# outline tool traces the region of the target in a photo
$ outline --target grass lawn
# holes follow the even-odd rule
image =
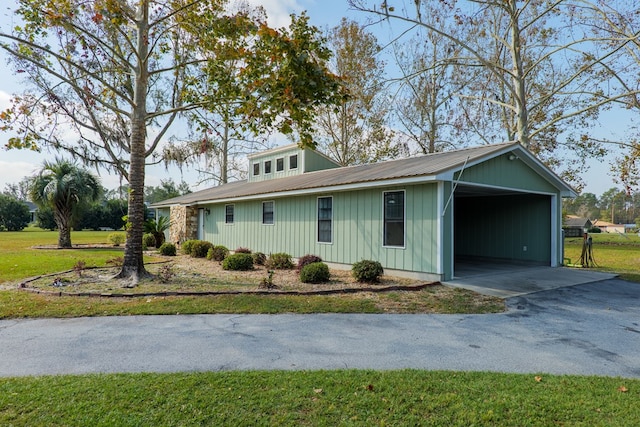
[[[624,279],[640,283],[640,236],[633,234],[594,233],[589,235],[593,238],[593,244],[592,249],[595,260],[598,266],[595,270],[612,273],[618,273]],[[565,238],[565,257],[570,258],[572,263],[578,263],[582,249],[583,240],[580,236],[579,238]]]
[[[476,372],[335,370],[331,371],[257,371],[154,374],[130,374],[72,375],[17,378],[0,378],[0,426],[185,426],[189,425],[242,426],[419,426],[636,426],[640,417],[640,380],[603,377],[528,375]],[[352,301],[349,296],[279,297],[258,296],[123,298],[50,297],[11,290],[0,291],[0,318],[89,316],[121,314],[335,312],[381,312],[373,297]],[[100,265],[121,253],[119,249],[67,251],[40,251],[36,257],[30,246],[56,243],[56,233],[30,231],[21,233],[0,233],[0,284],[29,276],[69,269],[80,259],[91,265]],[[624,278],[640,281],[639,264],[640,238],[618,243],[613,236],[594,236],[596,259],[604,271],[622,272]],[[413,302],[407,303],[399,292],[389,292],[387,303],[415,304],[416,311],[422,311],[431,303],[434,312],[474,312],[478,310],[472,295],[465,291],[457,290],[435,296],[436,288],[412,293]],[[108,233],[80,232],[71,236],[74,243],[105,243]],[[581,239],[566,239],[566,256],[577,260],[582,245]]]
[[[450,372],[409,370],[393,371],[266,371],[203,373],[91,375],[0,379],[0,425],[29,426],[269,426],[636,426],[640,417],[640,380],[593,377]]]

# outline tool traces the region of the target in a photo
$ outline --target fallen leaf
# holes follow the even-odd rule
[[[540,382],[542,381],[542,377],[540,376],[535,376],[534,378],[536,382]]]
[[[623,393],[628,392],[628,388],[627,388],[624,386],[620,386],[618,389],[618,391],[623,392]]]
[[[323,389],[321,388],[316,388],[318,389],[313,389],[313,391],[317,394],[319,394],[323,392]]]

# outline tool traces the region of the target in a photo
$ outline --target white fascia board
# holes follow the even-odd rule
[[[266,198],[277,198],[306,195],[319,194],[334,192],[340,192],[364,189],[417,184],[423,183],[436,182],[436,176],[421,176],[409,178],[402,178],[340,185],[287,191],[264,193],[246,196],[223,198],[225,199],[215,199],[199,201],[191,205],[201,205],[223,203],[234,201],[264,200]]]

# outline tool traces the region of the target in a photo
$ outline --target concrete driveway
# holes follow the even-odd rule
[[[355,314],[142,316],[64,319],[13,320],[0,321],[0,376],[13,376],[110,372],[149,372],[297,369],[385,369],[414,368],[434,370],[492,371],[530,373],[589,374],[640,378],[640,285],[615,279],[556,289],[508,299],[509,312],[493,315],[377,315]]]

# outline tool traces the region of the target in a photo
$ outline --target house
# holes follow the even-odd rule
[[[565,237],[581,237],[585,232],[593,227],[592,223],[589,219],[580,217],[573,215],[567,215],[564,221],[563,225],[563,229],[565,233]]]
[[[594,226],[600,229],[604,233],[626,233],[626,228],[624,224],[616,224],[609,222],[601,220],[594,220]]]
[[[351,264],[363,259],[378,260],[389,274],[431,280],[453,279],[457,264],[470,260],[480,260],[484,263],[518,262],[556,267],[562,263],[562,197],[575,197],[575,192],[527,150],[517,143],[504,143],[357,166],[341,167],[320,152],[289,145],[249,156],[249,176],[247,180],[218,186],[153,204],[159,215],[170,215],[172,224],[168,240],[177,243],[192,238],[199,238],[234,249],[241,246],[265,253],[286,252],[297,258],[309,253],[320,256],[334,268],[350,268]]]

